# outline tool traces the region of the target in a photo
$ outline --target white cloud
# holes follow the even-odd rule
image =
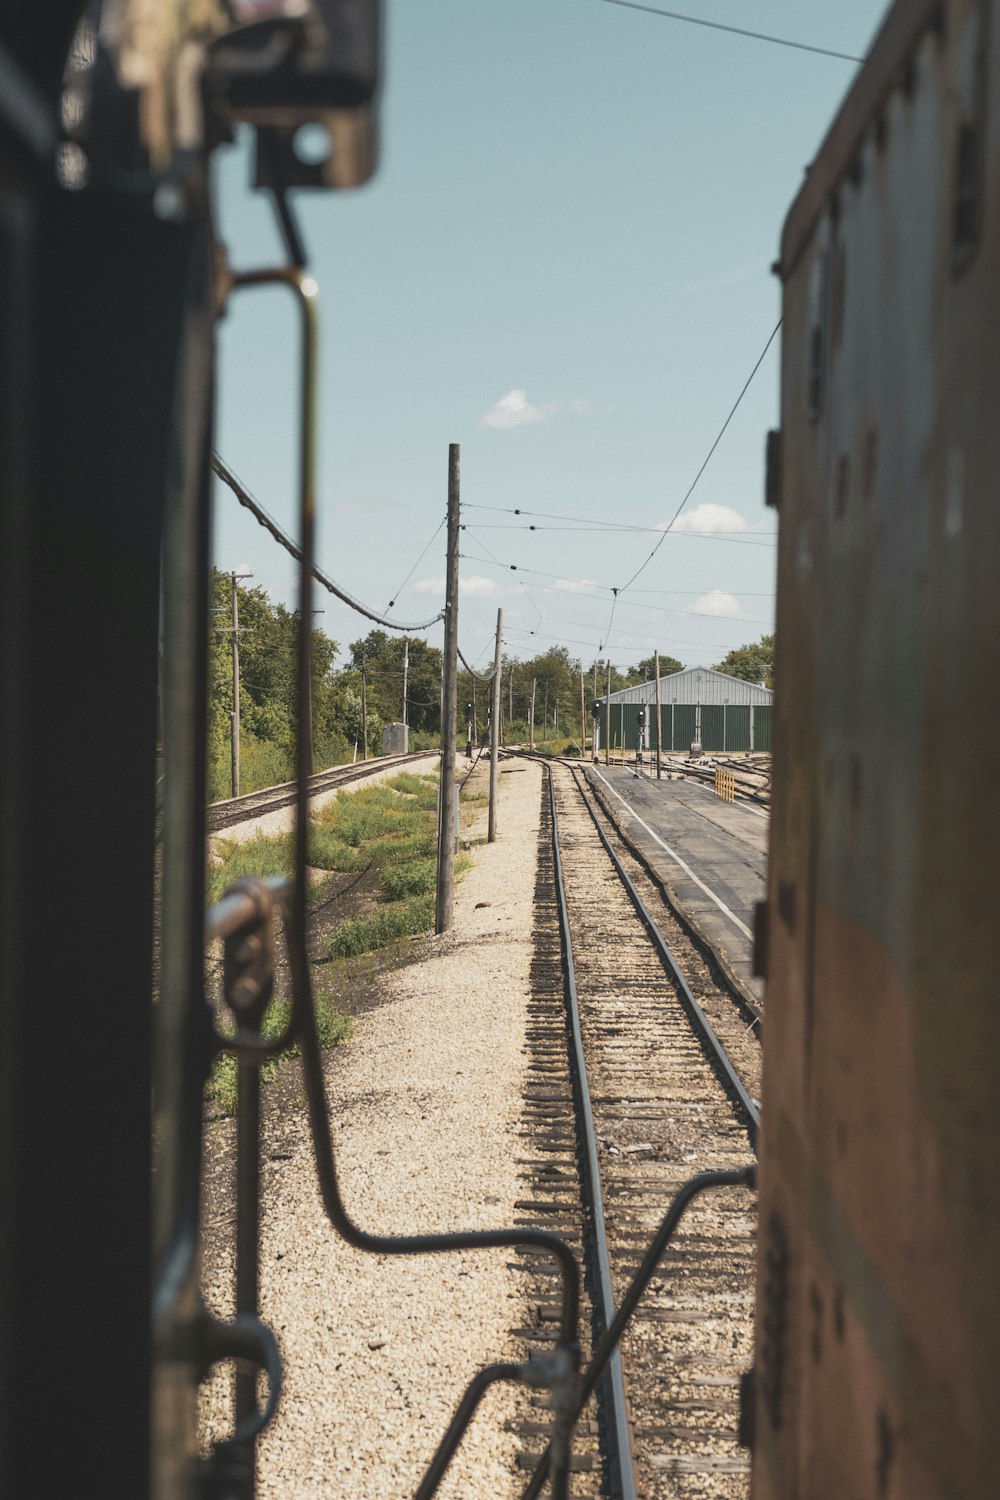
[[[705,615],[731,617],[739,617],[741,613],[741,606],[737,597],[729,593],[716,589],[709,592],[699,598],[694,607],[694,612]]]
[[[506,429],[542,422],[553,417],[566,414],[586,415],[594,409],[591,403],[583,398],[575,398],[568,402],[550,402],[539,405],[529,401],[525,389],[512,389],[498,400],[478,421],[478,426]]]
[[[473,575],[459,579],[459,595],[481,595],[486,596],[495,595],[498,591],[498,586],[493,580],[482,576]]]
[[[466,577],[461,577],[459,583],[459,593],[466,596],[475,595],[485,596],[494,595],[498,592],[497,585],[493,580],[482,576],[473,575]],[[443,600],[446,589],[446,581],[443,575],[419,580],[412,586],[417,593],[439,596]]]
[[[704,533],[721,532],[744,532],[750,530],[744,517],[730,507],[713,503],[703,503],[681,514],[670,528],[672,531]]]
[[[560,578],[555,581],[554,587],[557,591],[580,592],[593,592],[600,587],[594,581],[582,578],[578,579],[566,579]]]

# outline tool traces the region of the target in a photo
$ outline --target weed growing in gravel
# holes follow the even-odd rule
[[[387,785],[395,791],[413,798],[416,806],[425,809],[434,809],[436,813],[438,793],[437,776],[421,776],[403,772],[390,780]]]
[[[392,864],[382,869],[379,880],[380,893],[386,901],[394,902],[412,896],[428,894],[436,889],[436,859],[415,859],[399,864]]]
[[[345,922],[331,940],[328,951],[332,957],[349,957],[383,947],[394,941],[427,931],[433,926],[435,896],[433,892],[388,905],[370,915]]]
[[[258,835],[243,842],[220,840],[217,846],[218,862],[209,864],[206,874],[206,897],[209,904],[219,900],[226,888],[235,881],[244,877],[259,876],[290,875],[292,869],[293,847],[291,835],[266,836]]]
[[[237,1060],[233,1054],[226,1052],[216,1057],[206,1089],[208,1100],[224,1114],[235,1114],[237,1099]],[[321,1048],[329,1048],[349,1039],[353,1029],[352,1017],[337,1007],[328,996],[317,993],[315,997],[317,1031]],[[264,1014],[261,1032],[263,1040],[275,1040],[287,1027],[291,1011],[290,1002],[274,1000]],[[262,1064],[260,1073],[263,1083],[273,1077],[282,1062],[299,1054],[299,1046],[295,1044],[278,1058],[269,1059]]]
[[[342,791],[313,818],[310,828],[309,863],[315,868],[341,872],[356,872],[378,867],[381,905],[371,914],[346,921],[329,944],[331,958],[351,957],[378,949],[400,939],[428,931],[433,926],[436,879],[436,821],[438,777],[403,772],[387,783],[353,792]],[[246,875],[290,874],[293,842],[289,834],[274,838],[259,837],[240,844],[231,841],[219,843],[220,861],[209,868],[209,900],[216,900],[232,881]],[[460,856],[454,867],[460,875],[471,861]]]

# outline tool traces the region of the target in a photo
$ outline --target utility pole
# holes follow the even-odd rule
[[[549,729],[549,724],[547,711],[548,697],[548,682],[546,682],[543,703],[543,740],[548,737]]]
[[[655,651],[654,655],[655,673],[655,704],[656,726],[656,773],[657,779],[661,779],[662,775],[661,754],[661,706],[659,653]]]
[[[580,702],[581,724],[581,740],[580,744],[581,758],[586,759],[586,728],[585,705],[584,675],[581,669],[580,678]]]
[[[457,667],[460,512],[460,446],[454,443],[449,445],[448,480],[446,593],[442,671],[441,758],[435,931],[439,934],[450,930],[453,922],[455,841],[453,825],[456,788],[457,712]]]
[[[529,750],[534,751],[534,728],[535,708],[536,680],[533,676],[531,690],[529,716]]]
[[[607,665],[607,688],[605,708],[606,717],[604,754],[606,767],[609,763],[611,711],[610,699],[611,691],[611,663],[609,658]]]
[[[236,572],[231,572],[232,633],[231,640],[232,662],[232,688],[233,706],[231,722],[231,794],[234,799],[240,795],[240,690],[238,592]]]
[[[402,722],[405,729],[408,725],[408,637],[404,637],[403,691],[402,712]],[[405,746],[408,750],[408,739]]]
[[[238,579],[253,577],[251,570],[233,570],[231,574],[231,619],[232,688],[233,706],[231,717],[231,794],[233,798],[240,796],[240,735],[241,731],[240,710],[239,624],[238,607]]]
[[[368,755],[367,697],[366,692],[366,659],[363,655],[361,677],[362,686],[361,695],[362,732],[363,738],[363,760],[367,761]]]
[[[513,693],[514,665],[512,661],[510,669],[509,692],[508,735],[510,732],[510,727],[513,722]]]
[[[501,690],[501,665],[503,610],[498,608],[493,685],[491,737],[488,832],[488,843],[496,842],[496,808]]]

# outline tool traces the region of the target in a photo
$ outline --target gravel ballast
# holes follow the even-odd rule
[[[315,814],[344,791],[351,792],[374,786],[391,779],[403,772],[418,775],[435,772],[440,760],[439,754],[429,753],[426,758],[401,765],[390,765],[366,775],[356,783],[347,782],[330,788],[311,797],[309,802],[311,814]],[[214,840],[241,843],[259,836],[271,837],[292,832],[295,824],[295,809],[293,803],[268,813],[248,817],[245,821],[230,825],[213,835]]]
[[[519,1138],[524,1080],[541,770],[529,765],[499,776],[498,843],[473,847],[474,865],[457,884],[453,933],[420,941],[422,960],[386,975],[384,1002],[358,1019],[354,1040],[328,1054],[328,1092],[344,1200],[358,1225],[377,1233],[400,1234],[508,1227],[517,1219]],[[278,1417],[260,1444],[258,1492],[263,1497],[333,1494],[375,1500],[411,1495],[469,1379],[484,1364],[522,1354],[510,1331],[525,1324],[524,1288],[503,1251],[400,1258],[368,1256],[350,1249],[333,1232],[321,1211],[304,1111],[295,1101],[280,1119],[264,1105],[261,1312],[280,1340],[286,1385]],[[500,1387],[485,1402],[439,1493],[455,1497],[518,1495],[526,1476],[516,1469],[517,1438],[506,1428],[517,1408],[517,1395]],[[216,1312],[231,1308],[232,1259],[210,1249],[205,1268],[206,1296]],[[206,1417],[216,1432],[226,1425],[226,1392],[220,1375],[206,1394]],[[474,840],[485,832],[485,807],[464,834]],[[468,788],[486,790],[485,761]]]

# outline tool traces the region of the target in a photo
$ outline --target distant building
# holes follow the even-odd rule
[[[710,668],[693,667],[660,679],[662,751],[689,751],[695,736],[696,725],[700,722],[700,741],[705,752],[770,751],[773,691]],[[638,707],[647,706],[646,748],[655,748],[654,724],[656,683],[652,681],[620,690],[610,696],[610,746],[634,750],[638,743]],[[602,713],[600,724],[602,743],[606,720]]]

